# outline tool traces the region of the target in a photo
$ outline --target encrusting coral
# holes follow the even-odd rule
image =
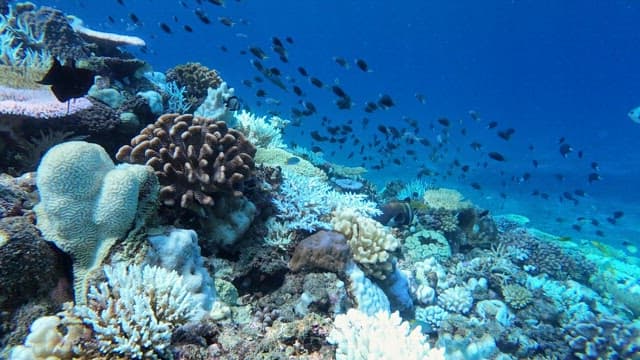
[[[245,139],[242,133],[227,126],[225,122],[198,117],[191,115],[166,114],[159,117],[155,123],[149,125],[131,140],[131,145],[121,147],[116,156],[118,160],[151,166],[158,177],[161,187],[159,199],[166,206],[178,206],[200,212],[202,206],[213,206],[215,202],[214,195],[229,194],[236,196],[242,196],[244,181],[248,179],[254,167],[255,146]]]

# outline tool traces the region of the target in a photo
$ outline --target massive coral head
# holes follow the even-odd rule
[[[120,148],[116,156],[118,160],[152,166],[161,184],[159,199],[166,206],[178,206],[200,212],[202,206],[214,206],[216,196],[223,195],[242,196],[244,183],[252,174],[254,167],[255,146],[249,142],[241,132],[228,127],[225,122],[191,115],[166,114],[159,117],[155,123],[147,126],[127,145]]]

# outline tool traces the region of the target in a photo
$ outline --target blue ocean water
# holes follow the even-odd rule
[[[86,1],[42,1],[39,5],[50,5],[82,18],[89,28],[138,36],[148,42],[146,51],[130,50],[160,72],[187,61],[196,61],[218,70],[250,109],[259,115],[275,112],[288,119],[292,107],[301,107],[300,101],[312,102],[319,112],[302,119],[301,126],[286,128],[287,141],[309,147],[319,145],[329,161],[371,169],[366,177],[382,188],[387,180],[411,181],[424,166],[441,174],[427,179],[435,185],[456,188],[476,204],[497,213],[516,212],[530,217],[534,226],[556,234],[602,241],[617,245],[625,241],[638,244],[640,240],[640,193],[637,189],[640,169],[637,153],[640,125],[627,118],[627,112],[640,104],[640,74],[637,70],[640,36],[636,30],[640,4],[633,1],[406,1],[399,3],[384,1],[285,1],[227,0],[224,6],[190,0],[175,1],[138,0]],[[382,147],[366,147],[364,153],[374,158],[363,160],[358,153],[360,146],[348,139],[343,145],[313,142],[309,134],[313,129],[325,134],[328,126],[351,123],[355,136],[366,144],[385,137],[376,128],[381,125],[407,130],[407,118],[416,119],[420,130],[411,136],[427,139],[434,144],[443,141],[436,161],[430,159],[431,148],[404,144],[391,151],[381,151]],[[245,51],[255,45],[269,54],[263,65],[277,68],[288,81],[286,92],[268,82],[246,87],[241,82],[259,75],[249,60],[256,57]],[[301,66],[328,86],[339,84],[355,102],[351,110],[339,110],[333,102],[336,98],[329,88],[317,89],[296,70]],[[381,94],[391,95],[396,106],[369,114],[362,111],[367,101],[376,101]],[[289,55],[287,64],[269,49],[274,35],[283,41]],[[206,12],[213,23],[204,25],[193,13],[197,7]],[[559,152],[561,138],[574,149],[565,159]],[[506,141],[497,136],[497,131],[514,128],[512,139]],[[363,72],[354,65],[354,59],[364,59],[372,71]],[[618,210],[625,214],[614,226],[605,220]],[[290,91],[293,81],[306,93],[302,100]],[[487,157],[489,151],[500,152],[507,160],[496,162]],[[446,116],[452,124],[443,138],[444,127],[436,120]],[[596,171],[603,179],[589,184],[587,175]],[[342,57],[348,61],[349,69],[337,65],[333,57]],[[471,167],[465,174],[452,163],[456,160]],[[256,96],[257,89],[265,90],[270,103]],[[221,25],[217,17],[231,18],[232,26]],[[536,191],[550,194],[547,200],[531,194]],[[161,22],[172,28],[170,34],[160,29]],[[479,142],[483,149],[474,151],[469,144]],[[415,93],[424,94],[424,104],[416,100]],[[479,114],[479,122],[471,118],[469,110]],[[408,148],[417,151],[415,158],[406,154]],[[137,15],[141,24],[133,24],[131,14]],[[491,121],[499,123],[495,129],[486,129]],[[566,192],[577,200],[577,204],[562,195]],[[379,170],[372,170],[382,159],[384,166]],[[193,27],[192,33],[184,31],[184,24]],[[586,192],[586,196],[575,195],[575,190]],[[322,125],[323,115],[330,121]],[[363,128],[365,116],[370,122]]]

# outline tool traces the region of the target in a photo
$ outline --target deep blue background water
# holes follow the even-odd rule
[[[435,184],[457,188],[475,202],[496,212],[518,212],[528,215],[538,227],[564,235],[594,239],[618,244],[623,240],[640,242],[640,234],[635,225],[640,223],[640,163],[638,155],[639,124],[631,122],[626,113],[640,104],[640,33],[637,24],[640,17],[640,3],[632,1],[507,1],[370,1],[318,0],[290,1],[227,0],[224,7],[184,0],[185,8],[178,1],[124,0],[125,7],[114,1],[59,1],[41,1],[78,16],[94,29],[140,36],[147,41],[149,52],[132,51],[161,71],[188,61],[198,61],[218,70],[257,115],[274,109],[287,117],[290,107],[297,104],[298,98],[269,84],[260,84],[269,96],[280,101],[280,105],[256,107],[255,90],[240,83],[258,74],[250,64],[251,55],[238,54],[249,46],[259,46],[270,54],[264,65],[277,67],[296,82],[319,110],[319,115],[305,119],[301,128],[288,128],[287,140],[310,146],[309,131],[320,127],[320,116],[327,115],[334,125],[352,120],[360,138],[372,138],[377,123],[405,127],[402,117],[407,115],[422,123],[419,136],[435,141],[441,127],[428,128],[438,117],[446,116],[453,122],[449,156],[434,165],[424,156],[368,174],[379,184],[396,177],[410,182],[421,165],[444,170],[454,158],[473,166],[467,178],[434,179]],[[327,84],[339,83],[351,96],[357,105],[351,111],[336,110],[330,90],[313,88],[295,69],[300,65]],[[381,92],[392,95],[398,106],[369,115],[372,125],[361,131],[364,102],[376,99]],[[295,44],[287,46],[290,62],[284,65],[270,49],[271,36],[292,37]],[[595,227],[586,224],[580,234],[570,229],[579,215],[599,219],[605,238],[594,235]],[[513,138],[507,143],[485,128],[488,122],[495,120],[501,129],[511,127],[517,130]],[[558,199],[559,193],[583,188],[589,195],[576,206]],[[486,161],[486,151],[499,151],[508,158],[503,164],[490,161],[487,169],[474,164]],[[603,180],[590,185],[586,180],[592,160],[600,164]],[[558,153],[558,139],[563,136],[576,150],[566,160]],[[617,209],[625,210],[625,217],[615,226],[608,225],[604,219]],[[192,12],[200,6],[214,22],[210,25],[202,24]],[[365,58],[373,72],[365,73],[353,66],[353,58]],[[328,160],[359,165],[361,161],[346,161],[347,148]],[[338,66],[331,58],[339,55],[351,61],[350,70]],[[530,196],[533,188],[553,194],[549,201]],[[533,174],[530,182],[511,182],[511,176],[519,177],[524,171]],[[472,152],[468,144],[475,139],[484,145],[485,153]],[[237,23],[225,28],[215,19],[225,15]],[[142,26],[132,25],[128,14],[135,13],[142,21]],[[173,30],[172,35],[160,31],[159,22],[166,22]],[[477,124],[468,116],[469,109],[477,112],[482,120]],[[417,92],[426,95],[426,104],[419,103],[413,95]],[[191,34],[181,28],[185,23],[195,28]],[[483,185],[480,191],[470,188],[472,181]],[[532,158],[541,162],[538,170],[531,167]],[[469,129],[466,137],[458,134],[461,127]],[[553,174],[563,174],[566,180],[558,181]],[[583,160],[576,157],[578,149],[584,152]],[[336,149],[324,144],[326,154]],[[107,19],[108,14],[117,20],[113,25]],[[220,51],[223,44],[229,52]]]

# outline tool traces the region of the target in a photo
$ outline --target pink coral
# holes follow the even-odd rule
[[[84,97],[71,100],[69,104],[58,101],[49,89],[44,88],[32,89],[17,89],[0,85],[0,115],[9,115],[24,116],[43,119],[58,118],[66,116],[91,107],[92,103]]]

